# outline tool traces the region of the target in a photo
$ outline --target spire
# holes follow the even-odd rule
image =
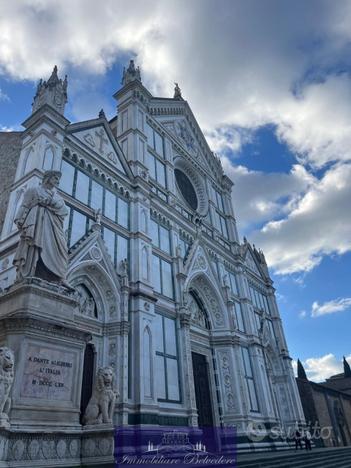
[[[173,83],[175,84],[174,93],[173,99],[179,100],[183,100],[180,87],[179,86],[177,82]]]
[[[345,379],[351,377],[351,370],[350,366],[345,357],[344,355],[343,358],[344,374]]]
[[[59,79],[57,66],[55,65],[50,78],[46,81],[40,80],[38,84],[36,94],[32,106],[32,111],[33,113],[43,106],[44,104],[48,104],[61,114],[65,113],[64,112],[65,105],[67,101],[67,74],[64,79],[65,80]]]
[[[299,379],[308,380],[305,370],[300,360],[298,358],[297,363],[297,375]]]
[[[135,68],[134,60],[130,60],[129,67],[128,65],[127,71],[124,67],[123,71],[122,84],[124,86],[133,81],[137,80],[141,82],[141,78],[140,69],[139,67]]]

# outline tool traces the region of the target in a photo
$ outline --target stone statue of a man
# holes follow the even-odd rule
[[[22,204],[16,213],[15,222],[20,232],[20,241],[13,262],[16,267],[18,281],[28,277],[38,277],[52,282],[65,283],[68,259],[67,244],[63,227],[64,219],[68,214],[68,210],[62,198],[56,191],[61,175],[59,171],[48,171],[44,173],[42,184],[37,187],[30,188],[25,192]]]

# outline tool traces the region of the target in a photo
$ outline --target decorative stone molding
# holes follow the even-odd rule
[[[30,467],[65,466],[77,466],[88,461],[101,467],[104,463],[113,462],[114,443],[113,430],[111,427],[98,429],[86,429],[83,431],[76,431],[73,433],[68,431],[58,432],[53,431],[49,432],[25,432],[0,429],[0,462],[1,466],[22,466]]]
[[[42,333],[52,337],[63,337],[78,340],[88,341],[90,338],[90,334],[84,331],[80,331],[76,329],[70,328],[60,325],[54,325],[51,323],[33,318],[29,318],[27,314],[18,314],[14,317],[8,317],[3,319],[2,324],[4,328],[7,332],[18,331],[31,331],[37,334]]]
[[[96,260],[94,261],[100,262],[102,259],[102,253],[100,249],[95,245],[93,246],[92,246],[89,252],[91,259]]]
[[[9,348],[5,347],[1,347],[0,350],[0,427],[9,427],[9,414],[11,406],[11,390],[14,378],[14,353]]]
[[[225,322],[223,312],[220,307],[215,297],[213,292],[213,288],[209,285],[207,280],[202,276],[198,277],[200,278],[196,278],[193,284],[194,288],[200,292],[200,296],[204,298],[207,306],[210,319],[211,319],[216,327],[222,327]]]
[[[185,173],[192,183],[194,187],[198,201],[197,213],[201,216],[206,216],[209,206],[206,188],[203,178],[199,174],[194,168],[195,167],[185,159],[181,157],[177,157],[174,162],[174,168],[179,170]]]
[[[195,260],[193,265],[193,269],[196,270],[207,270],[207,262],[204,256],[200,254],[195,258]]]
[[[229,351],[218,351],[219,364],[221,379],[223,383],[224,393],[224,401],[228,411],[237,411],[237,405],[235,401],[235,396],[233,380],[232,371],[232,366]]]

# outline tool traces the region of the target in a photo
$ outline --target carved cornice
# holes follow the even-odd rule
[[[85,342],[88,342],[91,338],[91,334],[65,324],[55,323],[37,318],[28,314],[17,314],[14,316],[6,317],[0,320],[5,331],[9,332],[14,331],[26,332],[30,331],[36,334],[40,333],[60,338],[64,337]]]
[[[25,279],[23,281],[15,283],[5,290],[5,293],[0,298],[1,302],[18,295],[23,294],[32,294],[53,299],[53,296],[56,301],[67,303],[74,307],[76,305],[76,301],[73,296],[74,290],[58,284],[50,282],[34,277]]]
[[[128,335],[130,330],[130,325],[129,321],[122,321],[124,320],[104,325],[103,328],[103,335],[111,336],[116,335]]]
[[[242,342],[239,336],[235,335],[232,335],[228,336],[211,336],[210,341],[211,345],[216,346],[230,346],[230,347],[238,345],[242,343]]]

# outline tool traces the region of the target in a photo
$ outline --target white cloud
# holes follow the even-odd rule
[[[102,5],[92,0],[49,2],[34,0],[19,2],[4,0],[0,6],[0,72],[18,79],[36,79],[47,76],[55,63],[61,68],[73,66],[89,73],[102,74],[119,58],[134,54],[142,68],[144,82],[155,93],[171,95],[174,80],[179,81],[185,98],[189,100],[200,123],[207,132],[215,150],[235,150],[246,140],[251,130],[265,124],[275,124],[278,133],[300,156],[318,166],[335,159],[350,159],[350,77],[345,74],[335,74],[323,79],[323,71],[333,69],[347,60],[346,47],[351,37],[345,25],[351,14],[348,2],[296,2],[292,5],[286,2],[278,6],[276,2],[233,2],[224,0],[220,6],[212,0],[195,0],[190,4],[184,0],[170,1],[129,2],[125,0],[106,0]],[[319,82],[311,83],[306,78],[317,77]],[[318,7],[318,23],[314,18]],[[12,31],[17,31],[14,41]]]
[[[8,101],[10,100],[8,95],[2,91],[1,87],[0,90],[0,101]]]
[[[305,318],[307,316],[307,312],[305,310],[301,310],[298,315],[300,316],[298,317],[302,319]]]
[[[211,149],[216,153],[226,154],[227,153],[237,152],[243,145],[248,143],[252,141],[252,132],[247,129],[242,129],[228,126],[224,126],[210,131],[205,131],[205,136],[209,144]]]
[[[0,131],[3,132],[9,132],[16,131],[16,128],[12,127],[4,126],[0,124]]]
[[[309,174],[303,166],[297,164],[292,167],[290,173],[286,174],[282,173],[266,173],[258,171],[252,171],[241,165],[237,166],[226,158],[222,158],[223,165],[227,174],[234,182],[232,198],[235,211],[241,231],[247,231],[254,225],[261,224],[268,221],[277,216],[281,216],[290,212],[292,208],[296,205],[301,196],[309,187],[315,183],[314,177]]]
[[[256,245],[263,249],[269,265],[273,267],[277,273],[286,274],[297,272],[309,271],[319,264],[324,255],[337,254],[341,255],[351,250],[351,220],[348,215],[351,197],[351,186],[349,182],[351,177],[351,164],[340,164],[333,167],[325,173],[321,180],[314,181],[303,196],[291,210],[288,216],[276,221],[270,221],[259,231],[251,235]]]
[[[316,300],[312,305],[311,317],[317,317],[323,315],[331,314],[344,311],[351,308],[351,298],[340,298],[333,300],[320,304]]]
[[[317,382],[325,381],[325,380],[333,375],[343,372],[343,366],[342,361],[337,360],[335,356],[331,352],[321,357],[315,357],[309,358],[302,362],[306,372],[308,379]],[[297,362],[293,360],[293,367],[296,375],[297,371]],[[345,357],[350,364],[351,362],[351,355]]]
[[[93,74],[101,75],[117,61],[133,55],[142,69],[143,82],[155,94],[172,96],[173,81],[179,82],[183,92],[215,150],[222,153],[238,150],[259,126],[270,124],[276,128],[277,134],[295,152],[299,163],[287,174],[266,174],[227,164],[226,169],[235,182],[233,198],[239,221],[246,230],[265,222],[263,230],[254,234],[255,242],[265,250],[269,263],[280,273],[308,271],[318,264],[323,256],[333,253],[342,254],[350,249],[350,222],[346,217],[350,192],[342,171],[350,173],[348,163],[351,159],[351,87],[349,74],[337,72],[348,69],[351,61],[349,52],[351,8],[349,1],[330,2],[317,0],[288,2],[252,1],[241,2],[204,0],[157,0],[142,1],[107,0],[101,4],[93,0],[67,0],[48,2],[41,0],[3,0],[0,5],[0,73],[15,79],[36,79],[48,76],[55,63],[60,69],[69,68],[84,79],[82,86],[86,89]],[[80,97],[71,107],[78,119],[89,118],[100,109],[96,97],[92,92]],[[330,168],[321,180],[315,180],[303,166],[318,168],[332,162],[345,165]]]

